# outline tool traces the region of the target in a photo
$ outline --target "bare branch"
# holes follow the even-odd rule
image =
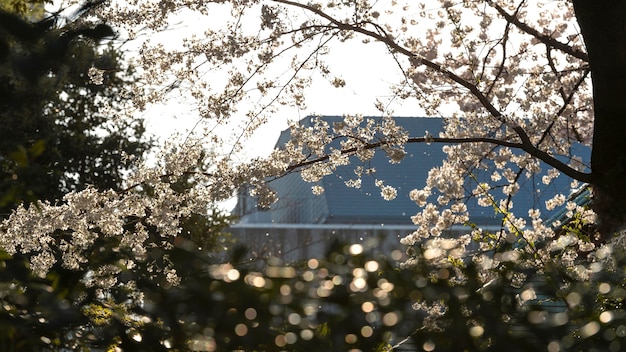
[[[502,61],[498,68],[497,72],[494,77],[490,85],[485,94],[487,96],[491,96],[492,92],[496,85],[496,83],[501,76],[505,69],[505,64],[507,57],[507,44],[509,36],[510,30],[510,23],[507,22],[503,36],[499,39],[497,43],[492,46],[488,51],[490,52],[494,50],[496,46],[500,44],[502,47]],[[486,64],[489,55],[487,54],[483,61],[483,66],[480,79],[481,81],[483,78],[483,73],[485,72]]]

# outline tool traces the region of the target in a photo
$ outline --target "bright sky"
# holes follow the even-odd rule
[[[376,116],[381,114],[373,105],[377,98],[383,102],[389,102],[389,87],[392,82],[398,82],[399,70],[386,51],[385,46],[374,44],[364,45],[354,42],[333,46],[327,59],[346,82],[346,86],[340,89],[333,87],[323,78],[314,81],[306,98],[308,109],[303,111],[293,108],[284,108],[255,134],[250,142],[247,155],[251,157],[266,155],[272,150],[280,132],[287,128],[289,120],[298,120],[312,114],[328,115],[359,114]],[[185,134],[193,128],[200,129],[202,124],[193,109],[182,101],[171,99],[166,106],[156,105],[143,114],[148,124],[150,132],[164,138],[177,131]],[[418,107],[405,101],[403,105],[392,101],[391,106],[395,116],[422,116]],[[243,106],[240,115],[246,113]]]

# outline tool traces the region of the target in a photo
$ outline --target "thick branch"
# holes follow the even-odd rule
[[[594,131],[591,160],[591,165],[594,176],[594,208],[606,232],[619,228],[626,223],[626,156],[624,150],[624,137],[626,133],[626,100],[623,95],[626,90],[626,2],[610,0],[572,0],[573,4],[590,59],[594,109]]]
[[[513,24],[522,31],[534,37],[543,43],[586,62],[589,62],[589,58],[587,54],[553,38],[548,35],[544,35],[528,25],[522,22],[515,16],[510,14],[493,1],[489,1],[490,5],[494,7],[506,21]]]

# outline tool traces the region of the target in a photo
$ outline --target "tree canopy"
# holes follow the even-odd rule
[[[547,346],[547,350],[620,350],[623,334],[623,225],[626,212],[622,139],[626,127],[618,117],[624,113],[625,42],[624,5],[610,1],[560,0],[547,3],[518,0],[404,2],[362,0],[310,2],[291,0],[179,1],[140,1],[124,6],[114,2],[97,4],[92,15],[104,24],[69,29],[56,37],[72,40],[79,36],[105,37],[111,27],[136,46],[137,79],[146,90],[126,96],[128,118],[152,104],[166,103],[173,93],[188,99],[206,132],[164,146],[152,164],[139,160],[123,182],[102,190],[70,186],[58,188],[64,194],[62,202],[18,207],[0,226],[0,245],[11,255],[25,256],[35,276],[49,280],[61,270],[78,273],[75,282],[88,282],[100,307],[109,314],[126,304],[107,343],[112,346],[148,341],[164,347],[187,348],[197,342],[210,351],[240,348],[291,349],[313,340],[338,351],[353,348],[389,350],[393,334],[384,334],[394,326],[425,350],[499,350],[514,339],[521,350]],[[402,163],[405,143],[428,143],[448,154],[441,166],[430,170],[428,180],[407,195],[424,209],[412,217],[417,230],[402,240],[412,257],[398,268],[381,270],[375,283],[372,271],[348,249],[329,256],[328,268],[310,263],[301,268],[268,265],[264,272],[248,271],[231,263],[218,264],[199,261],[191,265],[206,270],[202,280],[193,281],[177,253],[186,221],[246,188],[266,207],[275,200],[270,181],[288,172],[299,172],[315,193],[325,191],[313,184],[356,156],[363,163],[382,149],[393,163]],[[290,142],[267,157],[241,162],[237,158],[257,129],[284,108],[306,110],[310,87],[323,80],[330,94],[338,94],[350,84],[337,68],[333,51],[349,44],[385,53],[387,61],[370,63],[365,56],[347,58],[363,67],[363,76],[375,78],[377,65],[393,66],[387,97],[362,103],[376,108],[382,117],[380,125],[362,117],[361,111],[348,111],[343,123],[330,126],[321,120],[311,128],[292,124]],[[568,177],[581,198],[590,193],[590,207],[561,193],[526,214],[516,214],[515,201],[520,178],[536,176],[541,168],[550,170],[541,181],[548,185],[555,177]],[[411,136],[392,122],[393,107],[410,104],[418,114],[445,118],[445,130],[439,135]],[[473,196],[481,206],[492,207],[503,221],[497,232],[472,225],[464,202]],[[23,59],[9,74],[24,76],[25,80],[53,81],[60,62],[25,70]],[[179,15],[199,19],[189,37],[161,37]],[[196,298],[205,285],[214,293],[203,302],[216,309],[196,316],[180,297]],[[51,149],[36,136],[20,150],[30,160]],[[323,302],[335,298],[336,321],[323,310],[306,311],[307,302]],[[560,206],[567,220],[548,224],[542,214]],[[467,225],[467,233],[455,239],[440,235],[452,225]],[[380,179],[381,196],[392,200],[399,193]],[[84,324],[94,336],[102,336],[94,314]],[[592,148],[590,161],[572,152],[578,144]],[[145,281],[158,287],[144,300],[127,298],[142,296]],[[361,329],[345,326],[353,315],[342,309],[355,309]],[[237,305],[258,293],[253,312]],[[1,55],[11,63],[11,41],[4,39]],[[488,170],[488,180],[472,180],[475,170]],[[327,147],[335,135],[343,139],[339,150]],[[156,340],[143,340],[153,326],[159,331]],[[255,320],[266,307],[272,317],[263,322]],[[111,253],[113,257],[91,262],[95,253]],[[224,137],[224,127],[236,126],[232,138]],[[32,105],[6,101],[0,103],[25,109]],[[224,317],[226,330],[217,329],[216,317]],[[355,182],[366,173],[355,164]],[[179,322],[193,322],[177,336]],[[40,50],[52,50],[51,41],[44,41]],[[81,178],[89,168],[83,167],[72,176]],[[219,296],[233,286],[234,296]],[[312,289],[307,277],[320,279]],[[10,162],[19,165],[19,151]],[[384,323],[374,324],[371,312]]]
[[[115,112],[124,108],[123,92],[131,85],[132,71],[123,64],[119,52],[110,47],[101,47],[99,42],[104,36],[94,33],[89,25],[73,23],[59,24],[64,20],[57,13],[46,17],[43,10],[26,12],[26,2],[12,2],[8,12],[0,10],[0,169],[0,215],[6,219],[14,208],[40,203],[58,204],[66,193],[90,187],[103,190],[120,188],[124,173],[130,172],[132,166],[127,160],[129,156],[142,157],[152,145],[140,119],[115,120]],[[86,322],[80,306],[69,307],[68,303],[79,295],[86,297],[93,294],[82,282],[86,272],[79,273],[58,268],[46,279],[34,277],[28,267],[28,258],[18,255],[10,256],[2,249],[0,277],[4,309],[0,317],[0,345],[2,350],[40,350],[49,346],[59,346],[61,340],[71,341],[62,345],[66,348],[79,345],[72,333]],[[89,75],[95,69],[102,79],[98,83]]]
[[[6,216],[17,204],[39,200],[57,201],[70,191],[81,190],[89,185],[101,189],[120,189],[123,173],[129,171],[132,165],[125,161],[130,156],[142,157],[150,147],[142,121],[135,118],[123,120],[115,117],[126,105],[125,92],[131,85],[132,71],[125,72],[118,52],[111,47],[97,48],[98,41],[114,33],[107,26],[109,33],[96,33],[86,25],[67,25],[62,28],[55,28],[56,15],[52,15],[33,24],[12,13],[1,12],[0,44],[5,50],[1,56],[0,77],[2,84],[0,88],[0,122],[3,127],[0,133],[0,212]],[[100,75],[100,82],[93,81],[90,76],[94,71]]]

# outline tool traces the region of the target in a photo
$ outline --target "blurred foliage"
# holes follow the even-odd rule
[[[51,0],[0,0],[0,11],[3,11],[17,14],[26,17],[30,19],[35,19],[40,18],[44,15],[45,11],[45,5],[54,2]]]
[[[26,258],[5,256],[0,267],[0,280],[2,286],[0,321],[0,351],[15,351],[108,350],[115,347],[139,351],[166,350],[163,338],[157,338],[155,334],[170,335],[170,324],[182,324],[174,327],[186,332],[187,327],[175,302],[181,304],[190,299],[190,295],[197,295],[208,304],[213,303],[207,298],[207,286],[201,290],[197,286],[207,282],[198,279],[203,268],[214,262],[209,251],[199,249],[199,245],[179,237],[169,245],[161,243],[162,237],[152,227],[148,242],[156,245],[150,247],[142,260],[131,250],[122,250],[120,237],[101,237],[93,246],[93,253],[85,264],[78,269],[68,269],[62,266],[62,250],[58,250],[56,264],[45,278],[35,277],[28,267]],[[172,287],[162,269],[172,264],[185,278],[179,286]],[[134,223],[143,219],[129,219],[128,229],[132,230]],[[108,289],[94,283],[95,281],[108,282]],[[137,341],[136,333],[145,334],[145,340]],[[202,307],[186,306],[187,308],[202,312]],[[162,297],[170,295],[171,302],[165,302]],[[156,303],[165,305],[161,307],[153,307]]]
[[[420,328],[412,334],[411,339],[417,350],[441,351],[621,351],[625,349],[626,324],[624,320],[626,312],[623,302],[626,297],[626,250],[618,244],[603,246],[594,253],[582,250],[572,241],[564,240],[564,247],[553,249],[549,261],[515,249],[519,242],[494,249],[488,253],[496,263],[487,284],[482,284],[485,280],[485,271],[478,268],[479,264],[450,261],[450,266],[433,265],[425,256],[423,250],[412,248],[416,265],[411,269],[422,274],[416,307],[421,316]],[[577,236],[586,225],[575,216],[572,221],[562,228],[577,228],[570,232],[564,231],[560,236]],[[578,251],[574,266],[564,261],[561,257],[573,255],[569,250]],[[531,257],[541,261],[540,269],[530,268],[525,264]],[[524,254],[530,258],[521,258]]]
[[[398,271],[393,264],[382,257],[375,260],[364,255],[351,255],[343,246],[336,246],[325,260],[311,260],[299,271],[272,258],[262,272],[226,264],[216,264],[204,251],[183,249],[189,246],[176,246],[168,250],[155,247],[150,250],[149,257],[166,258],[175,265],[182,280],[178,286],[171,286],[163,275],[138,261],[132,270],[123,270],[117,283],[103,295],[102,291],[85,284],[86,271],[69,271],[58,266],[44,279],[35,279],[24,270],[17,276],[7,269],[0,270],[1,279],[13,278],[29,283],[29,287],[11,289],[12,293],[1,298],[5,314],[1,314],[2,324],[0,347],[4,350],[86,350],[161,351],[178,350],[223,351],[242,350],[251,351],[316,350],[347,351],[352,349],[388,351],[388,341],[399,333],[408,334],[408,325],[403,320],[415,322],[410,306],[416,287],[408,284],[415,281],[414,271]],[[93,268],[106,262],[114,265],[123,255],[114,251],[110,243],[103,244],[107,256],[94,256]],[[139,299],[143,302],[139,306],[126,303]],[[142,292],[141,298],[132,294],[135,288]],[[30,337],[7,340],[6,336]]]
[[[132,270],[122,269],[118,282],[105,294],[85,284],[85,272],[68,271],[59,267],[45,279],[34,280],[30,286],[3,297],[3,307],[13,318],[0,325],[14,334],[21,333],[39,338],[24,339],[2,346],[9,350],[78,348],[116,349],[138,351],[194,350],[203,351],[309,351],[313,350],[346,351],[521,351],[537,350],[560,351],[622,351],[626,332],[623,283],[625,278],[622,270],[608,274],[601,273],[586,282],[572,280],[569,285],[562,285],[563,273],[557,268],[549,268],[541,275],[531,273],[526,285],[516,289],[509,279],[512,273],[526,270],[509,261],[501,265],[498,277],[486,285],[479,284],[478,271],[470,264],[463,270],[464,278],[460,282],[454,269],[435,269],[425,259],[412,268],[401,269],[389,258],[361,250],[360,245],[333,244],[324,258],[312,259],[299,265],[287,265],[271,257],[261,269],[216,262],[205,252],[180,237],[172,248],[152,247],[148,255],[154,258],[165,258],[173,264],[183,281],[178,285],[170,285],[165,276],[138,261]],[[94,255],[94,267],[106,262],[114,265],[129,257],[114,250],[115,243],[103,243],[99,252],[108,255]],[[432,330],[427,313],[411,308],[415,302],[441,303],[447,307]],[[0,274],[16,278],[29,276],[28,271],[1,270]],[[128,305],[124,303],[138,298],[131,286],[143,292],[140,305]],[[625,253],[621,249],[615,256],[617,267],[626,265]],[[531,285],[537,297],[527,296]],[[76,305],[77,294],[85,304]]]

